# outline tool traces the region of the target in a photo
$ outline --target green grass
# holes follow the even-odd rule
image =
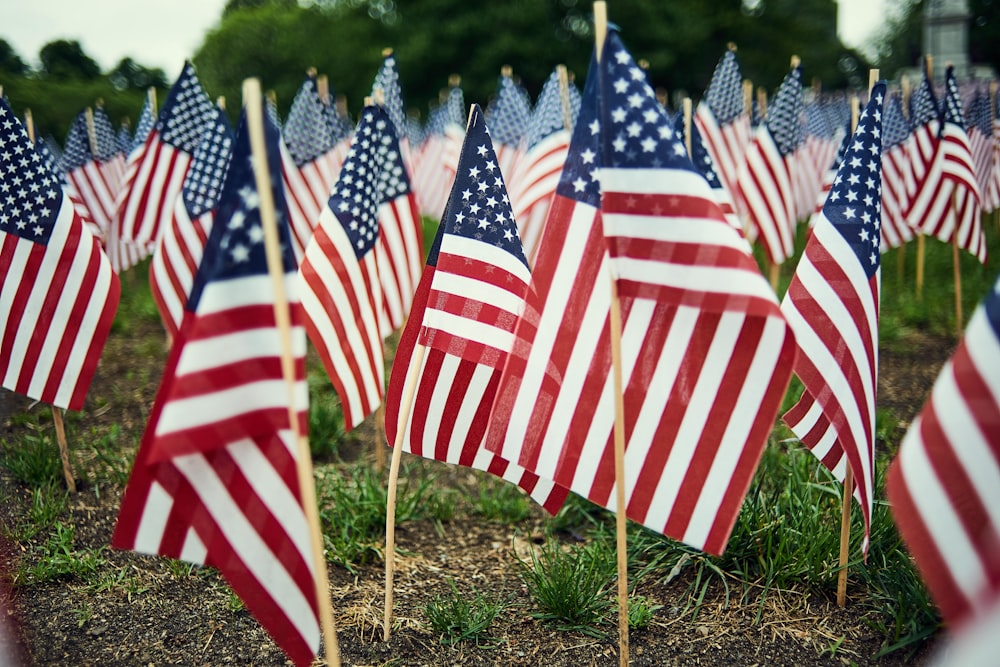
[[[57,482],[63,478],[62,465],[57,444],[53,432],[50,436],[46,431],[38,430],[32,433],[24,433],[14,442],[6,440],[0,442],[0,459],[3,465],[17,481],[30,486],[36,487]]]
[[[478,495],[471,497],[473,514],[493,523],[503,523],[514,524],[519,523],[530,516],[533,510],[530,498],[516,485],[494,477],[484,475],[478,487]]]
[[[601,639],[607,634],[600,628],[607,623],[615,606],[613,586],[616,579],[616,565],[615,554],[606,540],[596,540],[582,546],[574,546],[564,549],[557,541],[549,541],[538,549],[531,552],[529,560],[517,559],[519,573],[538,610],[531,615],[561,630],[577,631]]]
[[[478,646],[491,643],[487,632],[496,617],[506,609],[510,602],[496,599],[478,590],[473,590],[467,593],[460,592],[454,581],[449,580],[450,593],[436,595],[423,607],[431,628],[438,636],[442,644],[450,645],[465,641],[472,641]]]
[[[331,469],[325,470],[317,477],[317,495],[325,545],[328,560],[341,565],[353,573],[357,566],[382,558],[385,538],[387,491],[387,475],[378,473],[371,465],[357,464],[344,476]],[[425,517],[424,508],[432,491],[432,479],[419,474],[413,474],[413,468],[405,468],[400,474],[396,497],[395,522],[397,526],[405,522]]]
[[[19,562],[13,580],[15,587],[31,586],[65,578],[81,578],[85,581],[99,573],[106,562],[103,556],[104,548],[96,549],[74,549],[75,530],[72,524],[58,522],[53,527],[52,533],[45,541],[35,546]]]

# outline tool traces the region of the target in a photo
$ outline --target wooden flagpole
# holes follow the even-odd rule
[[[989,85],[989,89],[991,113],[991,143],[996,141],[996,132],[993,128],[995,127],[997,120],[997,113],[998,111],[996,101],[998,89],[998,83],[992,80]],[[1000,205],[997,205],[993,212],[996,226],[1000,229]],[[994,165],[994,169],[1000,169],[1000,166]],[[986,226],[984,220],[984,230]]]
[[[297,444],[296,464],[303,507],[309,525],[315,575],[314,579],[322,633],[325,640],[326,662],[333,667],[340,667],[339,645],[335,628],[315,490],[311,455],[307,437],[300,433],[299,418],[295,405],[296,386],[291,336],[290,312],[287,300],[283,265],[277,227],[277,220],[267,159],[260,81],[252,78],[244,81],[243,92],[251,143],[254,172],[258,191],[267,262],[275,293],[274,312],[282,348],[281,365],[288,392],[288,406],[290,425]]]
[[[564,64],[559,64],[556,68],[557,77],[559,85],[561,107],[563,123],[566,130],[572,133],[573,129],[573,122],[569,92],[569,81],[568,70]]]
[[[685,97],[682,103],[685,138],[685,146],[689,157],[693,162],[694,158],[692,148],[692,136],[691,132],[692,120],[692,101],[690,97]]]
[[[747,117],[748,126],[752,124],[753,114],[752,104],[753,98],[753,86],[752,81],[748,79],[744,79],[742,83],[743,105],[743,110]],[[749,243],[751,238],[752,224],[749,214],[745,210],[740,213],[742,226],[745,237]],[[733,46],[733,50],[735,50],[735,43]]]
[[[611,276],[610,284],[611,294],[611,305],[609,315],[615,406],[614,444],[616,507],[616,539],[618,612],[619,628],[619,667],[627,667],[629,660],[627,546],[626,528],[627,524],[624,464],[625,442],[623,385],[621,351],[621,309],[615,279]],[[593,4],[597,63],[601,62],[603,46],[608,30],[607,6],[605,0],[596,0]]]
[[[385,564],[386,577],[385,586],[385,601],[383,627],[383,640],[387,642],[391,637],[395,544],[395,513],[397,484],[404,438],[412,407],[415,392],[426,348],[418,344],[415,349],[411,368],[419,369],[412,373],[406,384],[400,407],[399,419],[391,459],[387,494]]]
[[[61,410],[53,404],[51,410],[60,457],[62,464],[64,477],[68,490],[74,494],[77,490],[70,460],[67,440]],[[30,109],[26,109],[24,113],[27,134],[31,143],[35,142],[35,134],[33,122],[33,115]],[[0,96],[2,96],[2,87],[0,87]]]
[[[957,340],[961,341],[964,332],[962,300],[962,288],[959,247],[957,227],[952,239],[952,247],[954,282],[956,326]],[[953,192],[952,199],[952,206],[953,212],[957,207],[956,198]]]

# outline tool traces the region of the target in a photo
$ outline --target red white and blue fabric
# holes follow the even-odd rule
[[[902,112],[902,105],[898,95],[888,96],[884,106],[882,148],[882,202],[881,247],[882,251],[903,246],[914,237],[914,231],[903,213],[908,207],[908,192],[914,179],[913,168],[907,148],[910,137],[909,125]]]
[[[60,186],[60,179],[34,147],[22,125],[5,100],[0,98],[0,188],[5,193],[0,202],[0,382],[5,388],[64,409],[81,410],[119,304],[120,284],[101,246],[78,215],[73,203]]]
[[[886,87],[883,82],[875,85],[849,144],[823,212],[815,224],[782,304],[782,311],[793,328],[798,348],[794,369],[804,386],[802,397],[783,417],[794,433],[842,483],[849,464],[855,481],[854,494],[861,506],[865,527],[863,550],[867,549],[873,503],[874,477],[875,397],[877,383],[878,321],[880,286],[881,151],[882,111]]]
[[[621,299],[624,420],[626,437],[625,490],[627,517],[710,553],[722,553],[773,423],[790,376],[794,347],[791,333],[742,236],[724,218],[705,179],[694,169],[644,74],[613,31],[608,33],[600,66],[592,66],[569,156],[541,243],[527,303],[501,382],[487,445],[493,451],[610,509],[615,509],[613,443],[615,415],[610,343],[611,280]]]
[[[552,514],[556,513],[569,492],[486,450],[483,444],[502,368],[513,343],[513,328],[522,314],[530,277],[497,159],[479,107],[474,106],[450,199],[417,291],[414,310],[401,336],[394,361],[386,399],[386,430],[389,441],[394,443],[400,428],[405,429],[402,445],[405,451],[439,461],[482,469],[519,485]],[[408,421],[401,424],[402,401],[412,400]],[[411,384],[415,389],[411,397],[406,393]]]
[[[296,464],[299,448],[291,420],[296,419],[300,435],[307,430],[308,394],[305,378],[306,341],[280,175],[278,128],[265,121],[265,143],[282,249],[283,276],[275,281],[268,273],[258,193],[244,111],[212,231],[187,306],[181,330],[172,347],[164,375],[125,493],[112,541],[113,547],[166,556],[217,568],[249,610],[295,665],[311,665],[318,651],[320,636],[315,580],[317,568],[326,564],[315,562]],[[275,314],[276,285],[284,289],[291,316],[290,341],[295,377],[282,376],[282,337]]]
[[[384,360],[382,328],[383,296],[379,280],[376,249],[380,232],[378,218],[380,202],[378,184],[385,157],[395,143],[390,121],[382,107],[369,106],[364,109],[347,158],[329,199],[321,214],[300,268],[307,332],[341,401],[346,430],[355,428],[382,403],[384,391]]]

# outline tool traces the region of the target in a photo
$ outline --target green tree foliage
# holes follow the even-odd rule
[[[973,17],[970,25],[969,42],[970,58],[973,63],[991,65],[996,71],[1000,71],[1000,0],[969,0],[969,7]]]
[[[23,76],[27,74],[29,69],[26,64],[6,40],[0,38],[0,73],[18,76]]]
[[[74,79],[83,80],[95,80],[101,75],[100,68],[94,60],[84,53],[79,41],[73,40],[57,40],[48,43],[42,47],[39,56],[41,63],[41,75],[48,78],[62,80]]]
[[[132,59],[126,56],[107,75],[110,83],[117,90],[136,89],[145,90],[151,86],[165,89],[168,85],[165,74],[161,68],[147,68],[137,63]]]
[[[565,64],[583,83],[593,47],[592,6],[588,0],[510,0],[500,3],[470,3],[453,0],[315,0],[307,6],[290,6],[286,0],[231,0],[219,26],[208,35],[194,59],[205,86],[215,94],[238,95],[243,78],[259,76],[264,87],[276,90],[280,110],[285,113],[307,67],[327,74],[336,91],[347,95],[355,112],[368,92],[385,46],[396,51],[407,104],[421,111],[436,102],[451,73],[461,75],[466,101],[486,105],[495,92],[501,67],[508,64],[533,97],[556,65]],[[717,4],[694,0],[619,0],[610,6],[611,16],[633,54],[649,63],[649,77],[654,86],[700,98],[728,42],[737,42],[745,76],[772,91],[787,72],[791,55],[800,55],[807,80],[815,79],[828,88],[867,85],[867,64],[860,55],[843,47],[836,36],[836,0],[726,0]]]

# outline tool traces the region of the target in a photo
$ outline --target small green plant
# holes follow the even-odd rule
[[[349,477],[343,477],[335,472],[318,475],[317,490],[327,558],[354,572],[354,566],[366,563],[382,556],[386,522],[387,486],[385,478],[370,465],[358,465],[352,468]],[[405,481],[397,486],[395,521],[396,525],[423,517],[431,489],[431,480],[422,476],[413,487],[410,480],[417,476],[403,472],[399,478]]]
[[[333,458],[337,456],[340,446],[352,438],[345,429],[343,412],[340,403],[333,393],[325,376],[312,375],[308,378],[310,395],[309,416],[309,440],[311,453],[314,458]]]
[[[442,644],[450,645],[463,641],[475,641],[478,646],[482,640],[489,638],[486,633],[493,621],[507,606],[507,602],[490,598],[481,592],[473,590],[470,595],[460,593],[453,580],[449,581],[451,590],[449,594],[437,595],[425,605],[425,612],[432,628],[439,637]]]
[[[5,440],[2,444],[2,456],[3,464],[19,482],[32,486],[40,486],[58,481],[62,476],[62,466],[56,442],[50,436],[39,433],[26,433],[20,437],[16,444]]]
[[[28,514],[28,520],[20,529],[19,539],[26,540],[51,527],[66,508],[68,503],[68,492],[58,483],[51,482],[32,489],[32,504]]]
[[[478,495],[472,498],[472,512],[490,522],[513,524],[519,523],[531,515],[532,509],[530,500],[520,488],[510,483],[500,480],[496,480],[485,477],[478,488]]]
[[[53,532],[45,542],[31,550],[22,557],[14,577],[14,586],[25,586],[43,583],[66,577],[81,577],[85,579],[95,574],[104,563],[103,548],[76,550],[73,545],[75,532],[72,524],[55,523]]]
[[[534,617],[554,624],[557,629],[578,631],[593,637],[602,638],[606,635],[598,628],[605,623],[614,605],[611,589],[616,576],[615,554],[601,542],[564,549],[555,541],[550,541],[532,553],[529,561],[517,558],[522,579],[539,610],[533,613]]]
[[[628,624],[631,629],[642,629],[648,627],[654,616],[656,611],[662,608],[662,605],[658,605],[654,604],[644,596],[631,596],[628,601]]]
[[[79,607],[74,608],[72,611],[76,619],[78,629],[81,628],[93,617],[94,612],[92,607],[87,602],[83,602],[83,604]]]

